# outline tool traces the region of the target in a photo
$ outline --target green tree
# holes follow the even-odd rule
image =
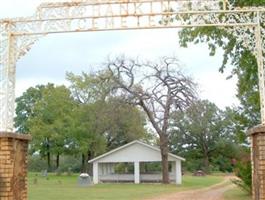
[[[216,48],[222,48],[224,51],[223,63],[219,70],[223,72],[230,61],[234,67],[231,76],[238,76],[238,85],[237,96],[241,104],[238,108],[234,117],[237,123],[237,127],[235,130],[241,143],[247,143],[246,136],[246,130],[260,123],[260,101],[258,87],[258,68],[256,59],[252,52],[245,48],[241,43],[237,42],[237,38],[234,36],[229,34],[223,29],[204,27],[205,28],[183,29],[180,34],[180,42],[182,46],[186,46],[190,42],[198,43],[201,42],[207,42],[210,50],[210,55],[215,55]],[[245,165],[244,161],[242,166],[249,166],[247,167],[238,167],[238,176],[243,180],[243,186],[250,186],[251,181],[251,168],[249,163]],[[235,6],[265,6],[265,2],[262,0],[234,0]]]
[[[145,123],[145,119],[140,111],[135,107],[123,104],[116,100],[112,100],[107,102],[98,102],[81,106],[82,109],[79,122],[81,129],[75,131],[78,136],[77,145],[79,147],[79,151],[82,152],[82,168],[85,172],[86,168],[86,161],[100,154],[118,147],[136,139],[140,139],[145,137],[146,131],[144,127]]]
[[[66,74],[66,79],[71,83],[70,88],[71,91],[73,96],[78,103],[84,104],[93,103],[97,101],[104,101],[112,94],[113,88],[115,83],[110,79],[109,80],[109,75],[107,71],[98,71],[100,72],[90,73],[86,73],[84,72],[80,75],[76,75],[70,72]]]
[[[172,150],[183,155],[191,160],[191,162],[198,162],[203,161],[197,165],[193,170],[198,170],[196,168],[200,168],[206,171],[206,172],[210,172],[210,165],[212,161],[218,162],[227,157],[227,161],[231,163],[231,159],[235,157],[236,148],[233,143],[235,139],[230,129],[231,125],[230,119],[226,119],[226,114],[221,110],[214,104],[206,100],[202,100],[195,102],[182,113],[178,112],[174,113],[173,117],[171,138],[170,139],[171,145]],[[220,166],[225,163],[219,163],[219,167]],[[215,159],[219,157],[221,159]]]
[[[106,138],[108,151],[109,150],[113,149],[137,139],[144,139],[146,136],[146,128],[145,130],[146,121],[144,113],[142,112],[136,107],[132,105],[125,104],[122,100],[118,98],[112,98],[107,102],[103,108],[104,124],[106,128],[104,134]]]
[[[71,83],[70,89],[75,100],[79,105],[79,117],[76,123],[78,127],[74,133],[78,136],[76,142],[77,146],[82,154],[82,168],[84,172],[86,169],[86,161],[107,150],[110,150],[136,139],[144,138],[146,134],[145,125],[145,118],[139,110],[133,106],[124,104],[119,98],[113,95],[114,82],[109,77],[106,71],[99,71],[101,72],[88,74],[83,72],[81,75],[75,75],[72,73],[67,73],[67,78]]]
[[[79,104],[76,113],[75,124],[75,128],[72,132],[72,136],[73,140],[72,149],[75,149],[75,153],[80,155],[81,153],[82,161],[81,168],[82,172],[87,172],[87,161],[101,153],[105,152],[106,148],[106,142],[103,133],[104,128],[100,122],[101,116],[100,112],[98,109],[102,107],[96,103],[94,104]]]
[[[252,52],[245,48],[242,43],[238,42],[236,37],[229,33],[225,29],[221,29],[216,27],[202,27],[198,28],[183,29],[179,34],[180,38],[180,43],[183,47],[187,47],[188,43],[192,42],[196,44],[201,43],[207,43],[210,51],[210,55],[214,56],[217,48],[221,48],[224,52],[222,65],[219,70],[222,73],[230,62],[234,67],[231,76],[238,76],[238,85],[237,96],[240,101],[241,105],[237,108],[237,120],[242,126],[239,132],[242,137],[242,132],[244,132],[248,129],[260,123],[260,107],[258,87],[258,81],[257,62],[255,57]],[[265,2],[262,0],[238,0],[234,1],[230,1],[236,6],[264,6]],[[246,142],[246,135],[243,141]]]
[[[31,87],[24,92],[21,96],[16,99],[16,108],[15,127],[19,130],[17,131],[24,134],[29,133],[28,120],[30,116],[31,118],[34,114],[33,110],[37,101],[39,101],[42,97],[42,92],[45,87],[44,85],[38,85],[35,87]],[[46,86],[49,87],[49,86],[50,85]]]
[[[74,128],[73,127],[73,123],[75,103],[71,97],[70,91],[64,86],[56,86],[49,84],[42,90],[42,98],[37,101],[34,106],[32,111],[33,115],[29,116],[27,124],[28,124],[29,132],[33,135],[33,139],[32,148],[36,151],[40,151],[41,155],[46,156],[47,160],[48,169],[51,170],[51,154],[56,154],[56,168],[60,167],[59,166],[59,161],[60,155],[64,152],[71,140],[69,136]]]

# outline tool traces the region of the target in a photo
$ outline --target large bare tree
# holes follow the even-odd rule
[[[191,78],[183,74],[181,70],[177,59],[172,57],[166,57],[162,58],[156,63],[148,61],[144,62],[139,62],[138,60],[128,59],[121,57],[107,63],[108,69],[111,76],[116,84],[116,90],[117,94],[122,96],[125,101],[130,104],[138,105],[144,110],[154,129],[158,135],[160,140],[160,145],[162,160],[162,165],[163,183],[169,183],[168,162],[169,144],[168,140],[169,136],[170,120],[171,113],[175,111],[183,111],[196,97],[196,85]]]

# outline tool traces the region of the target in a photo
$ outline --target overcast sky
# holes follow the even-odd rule
[[[29,87],[50,82],[58,84],[68,84],[65,80],[65,72],[70,71],[79,74],[83,71],[87,72],[96,70],[95,66],[105,61],[108,56],[112,57],[123,54],[129,57],[134,57],[138,56],[144,59],[155,59],[162,56],[176,56],[180,61],[185,72],[193,77],[200,87],[200,96],[204,99],[208,99],[216,104],[221,108],[237,104],[236,93],[236,80],[226,80],[228,74],[220,74],[217,69],[221,66],[222,58],[222,51],[218,50],[216,57],[210,57],[208,50],[206,45],[190,45],[189,48],[180,48],[178,42],[178,29],[161,29],[159,30],[145,30],[123,31],[78,33],[49,35],[40,39],[33,47],[29,53],[18,61],[17,66],[17,84],[16,95],[19,96]],[[0,7],[0,18],[4,18],[26,16],[34,15],[35,9],[40,3],[45,1],[37,0],[1,0]]]

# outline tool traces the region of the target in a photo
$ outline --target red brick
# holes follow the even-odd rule
[[[0,200],[27,200],[27,149],[30,138],[29,136],[10,133],[0,133],[0,192]],[[17,185],[21,185],[18,189]]]

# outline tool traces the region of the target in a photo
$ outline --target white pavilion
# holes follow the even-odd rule
[[[147,144],[137,140],[132,142],[108,152],[89,161],[88,162],[93,164],[93,181],[95,185],[101,182],[133,182],[138,185],[141,182],[160,182],[162,179],[162,173],[140,173],[140,163],[148,163],[161,162],[161,153],[159,148]],[[169,175],[170,177],[170,181],[178,184],[182,184],[182,179],[181,162],[186,160],[185,159],[176,155],[169,153],[168,156],[168,160],[171,166]],[[123,174],[115,173],[115,166],[119,163],[128,163],[133,164],[134,168],[134,173],[125,173]]]

